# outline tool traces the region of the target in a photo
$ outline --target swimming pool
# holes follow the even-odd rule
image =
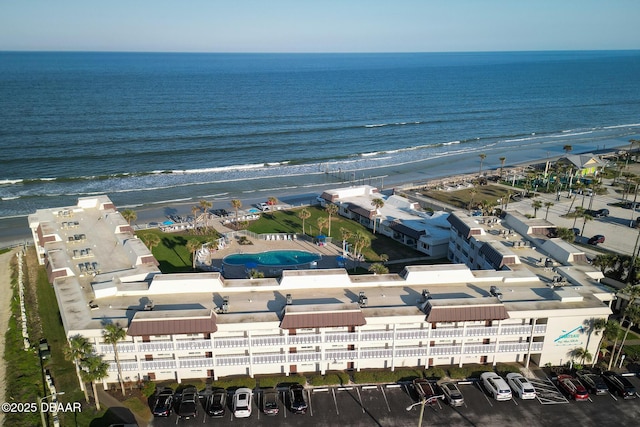
[[[222,262],[228,265],[259,266],[294,266],[311,263],[321,259],[320,255],[305,251],[295,250],[276,250],[250,254],[233,254],[226,256]]]

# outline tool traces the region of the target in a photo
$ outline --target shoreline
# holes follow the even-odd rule
[[[292,206],[308,204],[314,200],[323,190],[344,186],[367,184],[367,180],[372,181],[363,174],[362,179],[314,185],[306,188],[318,190],[302,193],[303,189],[298,187],[289,189],[284,188],[272,191],[262,196],[254,193],[228,194],[224,197],[213,198],[213,209],[225,209],[232,212],[231,199],[241,199],[244,209],[269,197],[275,197],[287,204]],[[191,207],[197,204],[200,198],[193,196],[186,201],[173,201],[164,203],[148,204],[133,208],[137,215],[136,224],[147,224],[153,222],[161,222],[167,219],[167,215],[191,215]],[[436,173],[428,176],[422,175],[422,180],[410,178],[420,178],[420,173],[415,171],[399,172],[395,175],[388,175],[384,177],[389,185],[377,186],[382,190],[387,190],[391,188],[404,188],[408,189],[428,186],[430,182],[473,176],[478,174],[468,169],[451,173],[432,171]],[[0,248],[17,246],[31,240],[31,232],[28,224],[27,215],[0,219]],[[548,161],[555,162],[566,154],[557,155],[533,159],[518,163],[513,163],[504,166],[504,171],[517,170]],[[573,154],[593,153],[599,155],[612,154],[626,147],[624,145],[616,147],[585,151]],[[500,167],[489,166],[482,172],[486,174],[499,171]],[[380,175],[376,175],[374,179],[380,179]],[[475,157],[478,153],[469,153]],[[118,205],[118,209],[127,208]],[[369,184],[375,186],[375,182]]]

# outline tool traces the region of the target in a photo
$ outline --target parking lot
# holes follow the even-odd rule
[[[610,394],[591,396],[588,401],[576,402],[571,400],[548,378],[531,379],[538,393],[538,399],[524,401],[516,398],[503,402],[499,402],[489,397],[480,384],[475,382],[461,382],[459,387],[464,396],[465,405],[454,408],[439,400],[433,404],[425,406],[423,426],[484,426],[507,425],[552,426],[562,425],[568,421],[577,421],[584,425],[635,425],[640,417],[640,399],[625,400]],[[295,415],[286,407],[288,403],[286,390],[279,390],[280,410],[277,416],[266,416],[259,411],[260,393],[254,393],[253,410],[250,418],[235,419],[229,407],[223,418],[209,418],[201,407],[197,419],[179,421],[174,413],[168,418],[155,418],[150,425],[155,427],[166,426],[232,425],[237,426],[335,426],[340,424],[346,426],[416,426],[421,410],[416,391],[410,383],[386,385],[310,388],[305,390],[305,397],[310,407],[305,415]],[[630,381],[640,391],[640,378],[630,377]]]

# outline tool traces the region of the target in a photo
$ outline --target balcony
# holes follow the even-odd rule
[[[361,341],[391,341],[393,338],[393,332],[387,331],[373,331],[369,332],[361,332]]]
[[[501,335],[514,335],[523,336],[521,335],[527,336],[531,334],[531,325],[512,325],[514,326],[507,325],[503,325],[500,332]]]
[[[209,349],[213,348],[210,340],[183,340],[175,342],[176,350],[192,350]]]
[[[322,340],[322,336],[319,334],[306,334],[304,335],[289,335],[288,340],[290,344],[309,344],[320,343]]]
[[[495,344],[468,344],[464,346],[464,354],[489,354],[495,352]]]
[[[439,328],[431,331],[431,338],[440,338],[461,337],[464,335],[464,328]]]
[[[405,329],[401,330],[396,330],[396,340],[408,340],[425,339],[429,338],[430,334],[428,329]]]
[[[138,344],[138,351],[146,353],[151,352],[172,351],[174,348],[174,343],[171,341],[158,341],[154,342],[146,342]]]
[[[365,350],[361,350],[361,358],[365,359],[382,358],[391,358],[392,356],[392,350],[390,349],[369,349]]]
[[[321,353],[317,352],[305,352],[301,353],[289,353],[289,361],[293,363],[312,362],[317,362],[321,360]]]
[[[136,345],[132,343],[118,343],[117,348],[119,353],[132,353],[136,352]],[[99,353],[104,354],[108,354],[113,353],[113,346],[110,344],[101,344],[97,346]]]
[[[140,361],[140,367],[142,371],[167,370],[171,369],[172,370],[176,369],[177,367],[176,361],[173,359],[160,359],[162,360]]]
[[[252,360],[253,364],[282,364],[286,363],[286,355],[279,353],[270,353],[268,354],[260,354],[252,356]]]
[[[461,354],[461,345],[437,345],[435,346],[429,347],[429,355],[433,356],[456,355]]]
[[[183,358],[179,359],[179,368],[212,368],[214,367],[212,358],[200,357],[202,358]]]
[[[216,360],[216,365],[221,366],[232,366],[243,365],[248,366],[250,362],[249,356],[217,356],[215,360]]]
[[[214,338],[213,342],[214,344],[214,348],[228,348],[247,347],[249,342],[248,338]]]
[[[402,347],[395,349],[395,353],[396,357],[422,357],[427,355],[427,351],[428,347]]]
[[[282,346],[286,345],[286,337],[281,335],[273,335],[271,336],[267,336],[255,337],[251,338],[251,345],[256,347],[261,346]]]
[[[490,336],[494,336],[498,334],[498,327],[471,326],[466,328],[466,336],[481,336],[485,337]]]
[[[357,352],[355,351],[328,351],[324,354],[326,354],[326,359],[331,360],[355,360],[357,357]]]
[[[329,343],[342,342],[357,342],[358,338],[357,334],[353,333],[325,333],[325,342]]]
[[[499,344],[498,348],[498,352],[527,352],[529,349],[529,342],[504,342]]]

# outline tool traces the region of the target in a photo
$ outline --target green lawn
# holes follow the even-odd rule
[[[144,230],[135,233],[141,238],[147,234],[157,234],[160,238],[161,243],[151,251],[160,264],[159,267],[163,273],[193,272],[192,265],[192,255],[186,248],[187,242],[192,239],[196,239],[202,243],[210,242],[220,237],[216,235],[207,236],[197,235],[192,235],[184,233],[166,233],[156,229]]]
[[[470,188],[453,191],[440,191],[436,190],[424,191],[423,194],[428,197],[444,202],[464,210],[468,209],[472,194]],[[495,203],[499,206],[497,200],[506,196],[509,190],[496,185],[487,185],[485,186],[475,186],[476,193],[473,197],[474,204],[480,203],[484,200]]]

